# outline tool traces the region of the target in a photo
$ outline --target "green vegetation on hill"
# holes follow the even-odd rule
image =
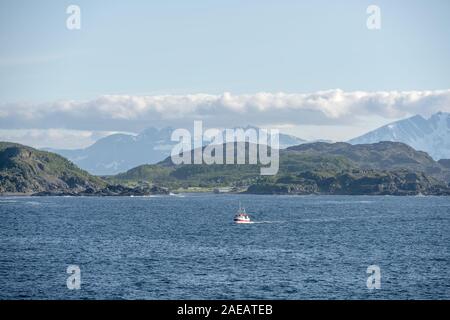
[[[449,194],[446,178],[448,173],[446,168],[432,159],[425,153],[417,151],[401,143],[382,142],[377,144],[353,146],[345,143],[328,144],[324,143],[315,143],[293,147],[280,151],[280,169],[276,176],[260,176],[260,165],[174,165],[169,158],[155,165],[143,165],[118,175],[110,177],[111,181],[132,184],[145,181],[163,185],[172,189],[193,187],[200,188],[235,187],[248,187],[248,193],[270,193],[305,194],[317,193],[340,194]]]
[[[347,143],[317,143],[305,144],[288,148],[286,152],[300,153],[318,156],[321,155],[328,155],[341,156],[353,163],[360,168],[364,169],[387,170],[408,170],[416,172],[422,172],[444,181],[450,181],[450,171],[443,165],[435,161],[426,152],[418,151],[403,143],[382,141],[378,143],[368,144],[351,145]]]
[[[224,187],[229,190],[261,194],[373,194],[410,195],[419,194],[450,195],[450,176],[446,161],[436,162],[425,153],[417,151],[401,143],[383,142],[371,145],[362,145],[315,143],[293,147],[280,151],[280,159],[279,172],[273,176],[260,176],[260,165],[242,165],[226,164],[174,165],[169,157],[156,165],[142,165],[120,174],[102,178],[93,176],[77,167],[73,163],[58,155],[13,143],[0,142],[0,194],[15,193],[49,195],[131,195],[166,194],[171,190],[185,189],[208,190]],[[250,145],[246,144],[246,154],[247,158]]]
[[[92,175],[80,169],[71,162],[64,158],[56,154],[50,152],[42,151],[18,144],[4,142],[0,142],[0,194],[29,194],[40,195],[103,196],[127,196],[134,195],[167,194],[168,190],[148,183],[144,183],[133,188],[121,185],[115,185],[109,184],[103,179]]]
[[[312,171],[303,172],[296,175],[286,176],[282,176],[272,183],[262,183],[251,185],[248,189],[247,193],[266,194],[339,194],[362,195],[415,195],[419,194],[450,195],[450,189],[446,186],[431,178],[422,173],[414,173],[406,170],[388,171],[362,170],[353,170],[351,171],[345,171],[331,175]]]
[[[106,186],[106,182],[100,178],[91,175],[75,166],[73,163],[62,157],[53,153],[38,150],[18,144],[5,142],[0,142],[0,193],[31,193],[54,190],[63,191],[80,191],[87,188],[98,189]]]

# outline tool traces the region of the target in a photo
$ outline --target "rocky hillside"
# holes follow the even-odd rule
[[[103,188],[107,185],[102,179],[93,176],[75,166],[73,163],[58,155],[49,152],[36,150],[30,147],[12,143],[0,142],[0,193],[32,193],[45,191],[78,192],[89,188],[96,190]]]
[[[438,161],[441,166],[445,167],[445,168],[450,170],[450,159],[442,159]]]
[[[149,184],[145,184],[133,187],[133,188],[120,185],[112,185],[108,184],[101,178],[93,176],[86,172],[80,169],[68,160],[56,154],[13,143],[0,142],[0,194],[24,194],[47,195],[99,195],[97,196],[132,195],[163,194],[168,193],[167,189],[162,188]]]
[[[251,185],[248,189],[246,193],[261,194],[294,194],[298,195],[315,194],[358,195],[450,195],[450,188],[423,173],[416,173],[405,170],[391,171],[359,170],[352,170],[338,173],[331,175],[325,175],[318,172],[303,172],[295,175],[285,176],[281,176],[271,183],[263,182]]]
[[[348,143],[317,143],[305,144],[288,148],[286,152],[292,152],[313,155],[328,155],[341,156],[355,164],[358,168],[365,169],[388,170],[406,170],[425,173],[439,180],[450,182],[450,170],[444,165],[436,161],[425,152],[418,151],[403,143],[397,142],[389,142],[385,141],[371,144],[364,144],[352,145]]]
[[[277,194],[370,194],[375,195],[382,194],[401,195],[424,194],[446,195],[450,193],[448,182],[444,180],[448,171],[442,164],[436,162],[425,153],[417,151],[402,143],[383,142],[378,144],[353,146],[346,143],[314,143],[297,146],[280,151],[280,169],[276,176],[260,176],[259,165],[173,165],[170,157],[156,165],[143,165],[111,178],[114,182],[127,183],[142,181],[157,183],[174,189],[190,187],[210,188],[223,187],[248,187],[247,192],[252,193]]]

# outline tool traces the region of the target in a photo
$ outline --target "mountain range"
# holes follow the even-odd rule
[[[66,157],[81,168],[95,175],[114,175],[143,164],[155,164],[169,156],[173,146],[179,142],[171,141],[172,128],[166,127],[161,129],[149,128],[136,135],[130,134],[114,134],[100,139],[92,145],[84,149],[68,150],[45,149]],[[439,112],[427,119],[418,115],[386,125],[356,138],[349,140],[349,144],[370,144],[383,141],[402,142],[417,150],[427,152],[434,160],[450,159],[450,114]],[[303,144],[310,142],[291,135],[280,134],[280,148],[282,149]],[[247,126],[244,130],[251,128],[259,129],[255,127]]]
[[[126,171],[139,165],[146,164],[154,164],[168,157],[171,153],[172,147],[178,143],[170,140],[174,128],[166,127],[161,129],[149,128],[137,135],[127,134],[114,134],[100,139],[92,145],[86,148],[73,150],[55,149],[46,149],[44,150],[57,153],[67,158],[83,169],[95,175],[111,175]],[[291,135],[284,134],[280,134],[279,139],[280,148],[284,149],[290,146],[301,144],[307,141]],[[257,130],[257,127],[248,126],[242,129],[246,130],[252,128]]]
[[[352,144],[368,144],[383,141],[392,141],[405,143],[417,150],[424,151],[436,160],[450,158],[450,113],[439,112],[426,119],[419,115],[415,116],[389,124],[356,138],[347,141]]]

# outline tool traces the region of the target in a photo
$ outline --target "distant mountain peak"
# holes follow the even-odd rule
[[[382,141],[391,141],[402,142],[409,145],[415,149],[426,152],[436,160],[450,158],[450,113],[442,112],[438,112],[426,119],[420,115],[416,115],[406,119],[394,122],[367,133],[359,137],[350,140],[349,143],[354,144],[376,143]]]

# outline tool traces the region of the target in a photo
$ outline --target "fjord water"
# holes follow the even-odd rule
[[[0,197],[0,298],[7,299],[296,299],[450,299],[450,197],[298,196],[273,196],[190,194],[181,196],[133,197]],[[69,290],[66,285],[67,265],[78,265],[81,270],[81,290]],[[367,290],[367,266],[376,264],[381,267],[381,290]],[[240,200],[257,224],[235,225],[232,220]]]

